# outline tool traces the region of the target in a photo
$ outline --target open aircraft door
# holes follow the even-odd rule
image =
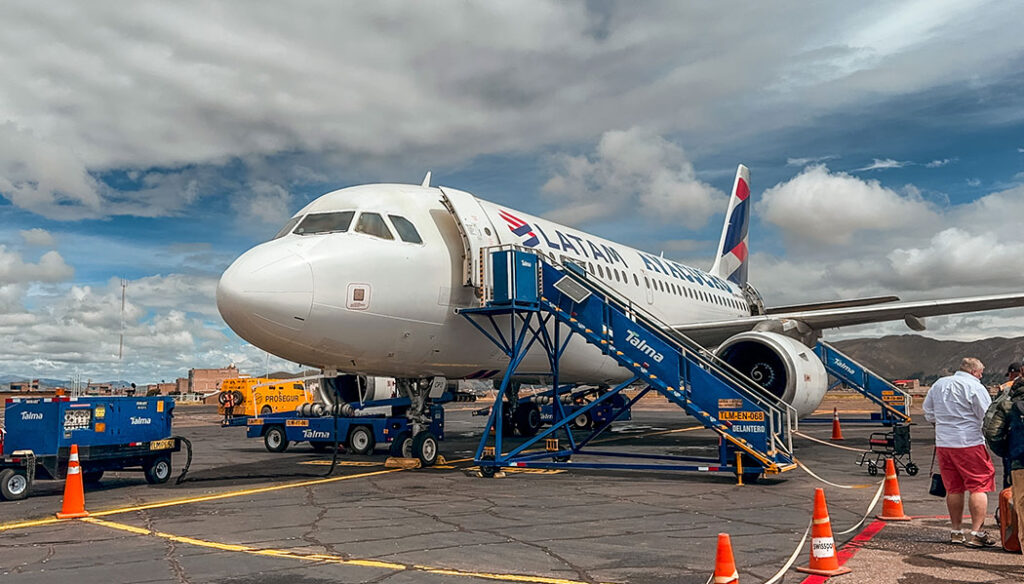
[[[483,297],[483,287],[485,283],[484,271],[486,267],[486,260],[483,256],[484,248],[500,245],[496,230],[476,198],[468,193],[450,188],[438,187],[442,194],[442,202],[454,216],[464,245],[463,284],[467,286],[473,286],[476,290],[478,297]]]

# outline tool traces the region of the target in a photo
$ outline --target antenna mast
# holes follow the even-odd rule
[[[120,321],[120,332],[118,356],[118,378],[117,382],[119,391],[122,391],[122,377],[124,337],[125,327],[125,317],[126,291],[127,281],[122,278],[121,281],[122,296],[121,294]]]

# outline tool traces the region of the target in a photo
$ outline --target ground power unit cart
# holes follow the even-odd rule
[[[5,430],[0,446],[0,499],[17,500],[27,497],[36,479],[60,480],[65,478],[72,444],[77,444],[84,483],[97,483],[105,471],[140,470],[150,484],[167,482],[171,474],[171,453],[180,451],[181,439],[170,436],[174,404],[171,397],[57,397],[53,398],[7,398],[5,405]]]

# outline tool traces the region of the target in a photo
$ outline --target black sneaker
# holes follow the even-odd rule
[[[998,541],[986,532],[982,531],[982,532],[971,533],[970,537],[967,537],[964,545],[968,547],[977,548],[990,547],[995,545]]]

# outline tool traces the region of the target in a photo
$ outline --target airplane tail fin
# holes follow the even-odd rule
[[[714,264],[710,270],[711,274],[730,281],[742,287],[747,283],[748,247],[748,230],[750,207],[749,169],[741,164],[738,168],[726,215],[725,222]]]

